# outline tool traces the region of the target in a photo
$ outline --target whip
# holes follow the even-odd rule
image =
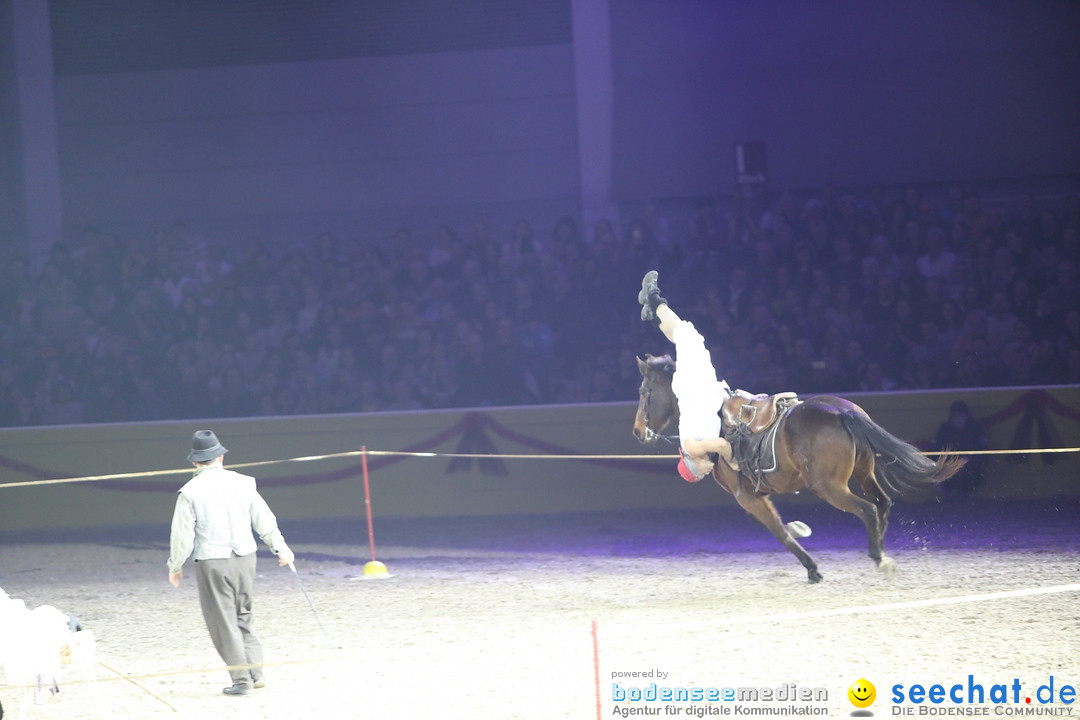
[[[322,623],[316,610],[296,569],[294,562],[289,562],[288,566],[294,575],[307,602],[315,618],[317,623],[329,646],[333,649],[342,649],[341,647],[334,644],[331,640]]]

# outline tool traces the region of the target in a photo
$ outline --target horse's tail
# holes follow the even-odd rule
[[[856,411],[848,411],[840,414],[842,425],[853,438],[857,447],[866,447],[881,456],[876,462],[875,475],[890,491],[901,492],[906,489],[916,489],[922,486],[944,482],[955,475],[966,464],[966,459],[955,455],[940,455],[936,461],[931,460],[912,445],[891,434],[864,414]]]

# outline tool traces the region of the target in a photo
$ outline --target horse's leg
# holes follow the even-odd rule
[[[854,470],[852,475],[865,495],[877,508],[881,534],[883,538],[887,528],[889,516],[893,503],[892,499],[888,496],[876,478],[874,453],[863,450],[857,452]]]
[[[758,495],[743,487],[736,497],[737,503],[770,531],[786,548],[798,558],[807,571],[809,583],[816,583],[822,581],[822,576],[819,572],[815,561],[789,532],[784,524],[770,499],[766,496]]]
[[[880,569],[890,577],[895,569],[895,563],[884,552],[881,522],[877,505],[852,493],[848,485],[848,477],[832,475],[829,482],[815,483],[811,486],[812,490],[828,503],[840,510],[854,514],[862,520],[867,529],[869,555]]]
[[[860,452],[856,460],[856,466],[853,476],[866,497],[872,502],[876,509],[878,517],[878,543],[881,559],[877,561],[878,567],[886,574],[891,577],[895,570],[895,563],[885,553],[885,546],[884,539],[893,502],[878,481],[874,472],[874,456],[872,452]]]

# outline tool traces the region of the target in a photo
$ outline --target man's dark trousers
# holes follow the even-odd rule
[[[263,656],[261,645],[253,630],[252,601],[256,567],[256,552],[248,555],[222,559],[200,560],[196,562],[198,591],[203,616],[213,643],[220,656],[230,668],[229,672],[234,684],[251,686],[253,682],[261,679]],[[232,666],[255,666],[236,668]]]

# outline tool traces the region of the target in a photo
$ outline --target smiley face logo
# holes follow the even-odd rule
[[[865,679],[859,679],[851,685],[848,691],[848,698],[853,705],[858,708],[866,708],[872,704],[876,697],[876,690],[873,684]]]

